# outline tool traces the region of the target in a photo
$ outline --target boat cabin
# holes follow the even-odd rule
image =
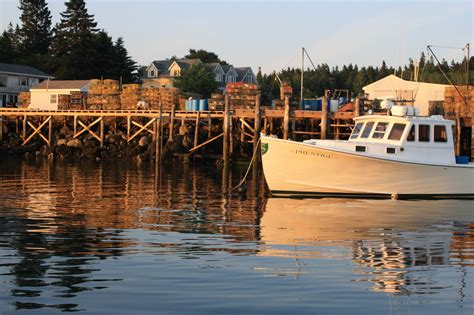
[[[399,161],[416,162],[432,164],[457,164],[454,151],[453,130],[454,122],[445,119],[441,116],[420,117],[415,115],[392,116],[384,115],[368,115],[355,118],[355,125],[348,141],[320,140],[309,140],[304,143],[315,144],[351,152],[356,152],[361,155],[392,159]]]

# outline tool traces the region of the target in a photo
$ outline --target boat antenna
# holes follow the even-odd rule
[[[302,47],[301,58],[302,62],[301,71],[301,82],[300,99],[300,105],[302,108],[303,104],[303,99],[304,81],[304,57],[305,49],[306,48]]]
[[[465,105],[467,106],[467,103],[465,98],[459,90],[457,86],[453,84],[453,83],[442,69],[441,64],[439,60],[431,48],[431,47],[435,47],[431,45],[428,45],[427,48],[428,50],[435,59],[437,62],[437,66],[440,71],[449,83],[454,87],[457,92],[461,97],[462,98]],[[440,46],[438,47],[447,48],[455,48],[453,47],[446,47]]]

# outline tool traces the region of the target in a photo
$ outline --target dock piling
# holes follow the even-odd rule
[[[290,107],[289,96],[285,96],[284,104],[284,108],[283,127],[283,138],[284,140],[288,140],[289,132],[289,125]]]
[[[328,125],[328,100],[326,96],[323,96],[322,99],[322,107],[321,126],[321,138],[322,140],[327,139]]]

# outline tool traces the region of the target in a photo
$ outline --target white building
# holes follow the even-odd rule
[[[389,98],[396,99],[415,100],[414,105],[420,109],[420,115],[427,116],[429,112],[429,101],[444,101],[444,96],[445,88],[450,85],[429,83],[410,81],[404,80],[394,75],[390,75],[386,77],[363,87],[364,92],[368,94],[370,99],[385,99]]]
[[[71,94],[72,91],[88,92],[90,80],[63,80],[65,81],[57,80],[46,80],[41,83],[35,86],[30,89],[31,97],[31,103],[29,107],[30,108],[45,110],[58,110],[58,101],[59,95],[64,95]]]
[[[41,81],[52,77],[41,71],[32,67],[23,65],[0,63],[0,107],[11,106],[16,106],[18,102],[18,96],[20,92],[27,91],[33,86],[39,84]]]

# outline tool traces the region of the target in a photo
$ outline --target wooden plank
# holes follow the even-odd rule
[[[99,136],[93,131],[91,129],[93,126],[102,120],[102,116],[98,118],[90,124],[86,126],[80,119],[77,119],[78,124],[84,128],[77,133],[73,135],[74,140],[76,138],[83,133],[87,131],[90,134],[100,142],[101,140]]]
[[[128,138],[127,142],[129,142],[139,135],[142,131],[146,131],[153,135],[154,135],[154,132],[148,128],[152,123],[156,121],[156,118],[151,118],[145,125],[141,125],[141,124],[134,121],[132,121],[132,125],[133,124],[138,127],[139,127],[139,130],[132,135],[132,136]]]
[[[33,129],[33,133],[27,138],[24,141],[22,145],[24,145],[30,141],[35,135],[39,135],[49,146],[50,142],[41,132],[41,129],[50,121],[52,117],[50,116],[37,127],[32,123],[28,121],[27,124]]]
[[[244,118],[239,118],[239,119],[241,122],[243,126],[244,127],[247,127],[252,133],[254,132],[254,128],[252,128],[252,126],[246,122]],[[243,129],[245,128],[243,128],[241,128]]]
[[[200,119],[200,112],[198,112],[198,115],[196,117],[195,129],[194,140],[194,146],[195,148],[198,144],[199,131]]]
[[[222,133],[208,140],[189,150],[188,153],[190,153],[194,152],[200,148],[216,140],[224,135],[224,133]]]

